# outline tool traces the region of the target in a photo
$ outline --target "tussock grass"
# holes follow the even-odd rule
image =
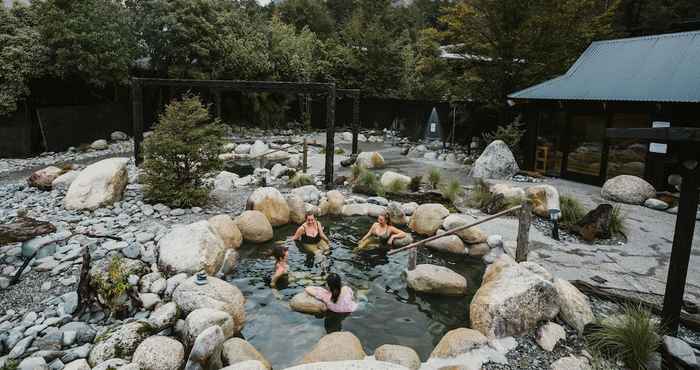
[[[409,186],[410,191],[415,192],[421,191],[420,190],[420,189],[422,182],[422,176],[414,176],[413,178],[412,176]]]
[[[461,185],[457,180],[451,180],[450,182],[442,186],[442,192],[444,196],[452,202],[454,202],[458,199],[463,196],[464,190]]]
[[[611,215],[611,220],[609,228],[612,235],[618,234],[622,235],[626,235],[627,228],[626,225],[626,215],[621,206],[615,205],[613,208]]]
[[[571,227],[579,221],[585,216],[587,212],[583,205],[575,198],[567,195],[562,195],[560,198],[560,207],[561,213],[559,222],[562,226],[567,227]]]
[[[398,179],[395,179],[387,186],[386,191],[393,193],[401,193],[406,191],[408,187],[406,183]]]
[[[310,175],[301,172],[297,172],[292,178],[288,181],[288,185],[291,187],[295,188],[308,185],[312,185],[316,182],[314,182],[314,178]]]
[[[475,184],[473,188],[469,193],[467,200],[467,205],[472,208],[480,209],[486,204],[490,202],[494,195],[490,192],[488,184],[482,179],[477,179]]]
[[[428,172],[427,177],[429,183],[433,189],[437,189],[439,184],[440,184],[442,177],[441,173],[437,168],[433,168]]]

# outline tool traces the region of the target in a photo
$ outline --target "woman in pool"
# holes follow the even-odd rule
[[[306,287],[305,290],[308,294],[325,303],[328,310],[335,313],[351,313],[357,309],[357,304],[354,300],[354,294],[351,288],[347,286],[343,286],[341,280],[340,276],[335,273],[329,273],[326,278],[327,289],[320,287]]]
[[[315,218],[314,213],[307,213],[305,216],[305,221],[296,231],[292,239],[301,244],[302,248],[308,253],[315,255],[321,253],[328,253],[330,250],[330,241],[323,231],[323,227]]]
[[[273,250],[273,255],[275,258],[275,270],[271,279],[270,287],[276,288],[278,281],[286,277],[288,273],[288,250],[286,246],[276,246]]]
[[[389,219],[388,214],[385,213],[378,216],[377,221],[372,225],[367,233],[358,243],[358,247],[354,249],[354,252],[358,252],[370,250],[384,246],[391,248],[406,245],[410,240],[405,232],[391,225]]]

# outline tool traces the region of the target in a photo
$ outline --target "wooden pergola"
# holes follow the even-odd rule
[[[143,139],[143,87],[206,88],[213,92],[215,97],[215,107],[217,116],[221,117],[222,106],[221,93],[225,91],[252,92],[264,92],[315,95],[326,96],[326,141],[324,183],[328,189],[333,186],[334,139],[335,129],[335,107],[337,97],[350,97],[354,99],[353,112],[353,151],[355,155],[357,148],[357,139],[359,128],[359,104],[360,90],[350,89],[337,89],[333,83],[297,82],[251,81],[233,80],[202,80],[180,79],[140,78],[131,78],[131,87],[132,119],[134,142],[134,157],[137,164],[142,162],[141,147]]]
[[[629,129],[615,128],[607,129],[607,138],[637,139],[665,143],[671,142],[679,148],[680,161],[681,191],[666,285],[662,315],[664,326],[672,335],[676,335],[679,326],[688,269],[691,253],[698,206],[700,179],[700,152],[697,148],[700,141],[700,128],[676,127],[669,128],[633,128]]]

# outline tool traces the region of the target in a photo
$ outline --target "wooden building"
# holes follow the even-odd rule
[[[606,128],[695,127],[700,127],[700,31],[593,42],[567,72],[563,75],[509,95],[509,102],[524,114],[528,130],[523,140],[526,168],[549,175],[597,185],[603,184],[606,179],[623,174],[642,176],[660,190],[666,187],[666,177],[677,168],[680,148],[670,143],[646,143],[632,139],[610,139],[606,137]]]

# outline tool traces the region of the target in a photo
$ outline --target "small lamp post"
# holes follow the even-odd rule
[[[201,271],[196,274],[195,284],[200,285],[206,285],[208,281],[207,280],[207,276],[205,272],[203,271]]]
[[[552,235],[553,239],[557,240],[558,241],[560,240],[559,233],[558,221],[561,215],[561,211],[558,209],[549,209],[549,213],[550,219],[553,223]]]

